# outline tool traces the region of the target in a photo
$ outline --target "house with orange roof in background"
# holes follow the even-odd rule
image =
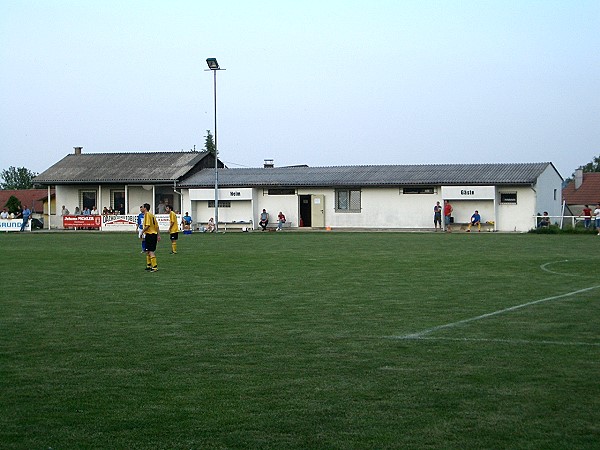
[[[0,209],[4,208],[11,196],[13,196],[21,202],[21,205],[27,205],[32,212],[32,218],[42,219],[42,222],[46,223],[47,214],[48,189],[28,189],[24,190],[0,190]],[[55,210],[54,189],[51,189],[50,194],[52,205],[52,213],[55,214]]]
[[[585,205],[589,205],[592,210],[600,201],[600,172],[590,172],[585,174],[581,168],[576,170],[574,179],[565,186],[562,191],[562,198],[573,215],[581,215]]]

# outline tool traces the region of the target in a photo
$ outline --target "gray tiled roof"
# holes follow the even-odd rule
[[[157,152],[155,153],[130,153],[72,154],[67,156],[34,178],[34,183],[45,184],[103,183],[124,183],[171,182],[179,179],[189,173],[199,161],[209,154],[205,152]]]
[[[219,187],[254,187],[269,186],[292,187],[302,186],[311,187],[341,186],[348,187],[356,186],[457,185],[463,184],[476,185],[527,185],[536,183],[538,176],[549,166],[554,167],[550,162],[537,163],[491,164],[402,165],[373,165],[318,167],[246,168],[219,169]],[[205,170],[180,180],[180,187],[214,187],[214,170]]]

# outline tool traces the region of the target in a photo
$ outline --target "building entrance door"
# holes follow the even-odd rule
[[[325,206],[324,199],[324,195],[311,195],[311,226],[321,228],[325,227],[324,206]]]
[[[311,219],[311,195],[300,195],[299,200],[300,204],[299,205],[300,214],[299,227],[310,227],[312,222]]]

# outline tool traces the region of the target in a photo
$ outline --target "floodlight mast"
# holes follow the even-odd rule
[[[217,132],[217,91],[216,74],[218,70],[226,70],[220,68],[216,58],[207,58],[206,62],[210,70],[213,71],[213,81],[214,103],[214,148],[215,170],[215,212],[214,216],[215,227],[215,231],[218,231],[218,226],[219,222],[218,217],[218,159]]]

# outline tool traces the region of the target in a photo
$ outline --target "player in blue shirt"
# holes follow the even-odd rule
[[[144,212],[142,212],[143,207],[141,205],[140,207],[140,213],[138,214],[137,221],[137,225],[138,235],[141,240],[142,253],[146,253],[146,245],[142,230],[143,230]]]

